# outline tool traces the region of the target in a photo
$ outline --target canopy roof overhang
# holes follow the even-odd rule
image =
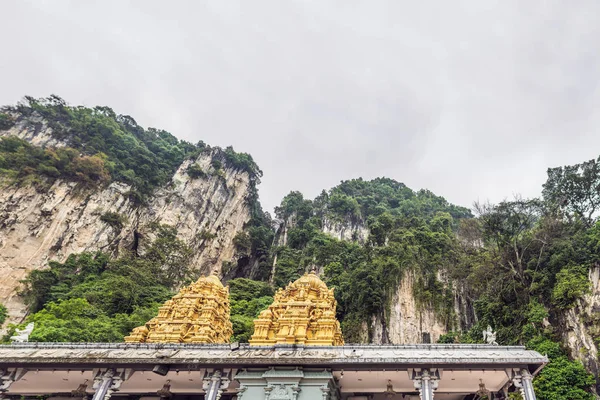
[[[180,393],[198,392],[206,372],[218,369],[228,371],[233,379],[240,370],[252,371],[267,368],[300,368],[306,370],[330,370],[344,392],[383,392],[389,380],[397,392],[415,390],[407,372],[413,369],[437,369],[442,373],[438,393],[468,393],[476,391],[481,380],[489,390],[499,390],[509,379],[507,372],[513,369],[525,369],[534,375],[549,361],[546,357],[520,346],[460,345],[377,345],[311,346],[280,345],[269,347],[250,346],[246,344],[208,345],[174,344],[58,343],[23,343],[0,346],[0,369],[5,371],[17,368],[24,370],[23,376],[11,385],[9,393],[68,393],[87,380],[91,381],[96,371],[107,368],[131,371],[131,376],[122,385],[120,393],[156,393],[168,378],[173,392]],[[161,368],[164,374],[152,373],[156,368]],[[230,390],[236,390],[237,382],[233,381]]]

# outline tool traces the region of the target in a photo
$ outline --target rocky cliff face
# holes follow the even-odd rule
[[[395,292],[392,297],[390,305],[389,314],[385,318],[377,317],[373,317],[372,322],[372,341],[377,344],[435,343],[441,335],[446,333],[445,325],[438,317],[433,310],[419,306],[413,294],[414,276],[412,273],[407,273],[402,279]]]
[[[369,232],[367,227],[363,224],[349,221],[342,222],[330,220],[331,219],[323,218],[323,232],[328,234],[340,240],[357,241],[361,243],[364,243],[368,237]]]
[[[3,185],[0,191],[0,280],[0,302],[8,307],[11,322],[19,322],[26,314],[26,308],[17,294],[20,282],[31,270],[44,268],[50,260],[64,261],[68,255],[85,251],[102,250],[116,255],[126,250],[144,251],[146,245],[152,242],[155,223],[171,225],[176,228],[179,236],[193,249],[192,266],[204,274],[214,271],[221,274],[222,262],[236,259],[234,238],[251,218],[247,199],[252,188],[248,172],[226,168],[217,173],[212,165],[220,150],[215,149],[182,163],[167,184],[157,190],[144,206],[132,202],[128,196],[129,186],[116,182],[102,188],[85,190],[73,182],[57,181],[50,187],[41,191],[32,186]],[[437,277],[447,287],[451,287],[454,298],[454,315],[452,321],[445,321],[432,309],[417,303],[414,293],[416,274],[408,272],[401,280],[392,294],[388,312],[373,317],[363,325],[363,338],[375,343],[433,343],[449,330],[467,330],[477,321],[464,282],[450,282],[442,276]],[[600,371],[596,343],[600,337],[600,266],[590,272],[591,292],[573,308],[558,316],[557,325],[574,358],[582,360],[588,369],[596,374]],[[20,120],[9,130],[0,132],[0,136],[13,135],[40,146],[61,146],[65,145],[53,137],[51,129],[40,116],[34,115],[26,121]],[[365,242],[369,234],[368,228],[361,223],[341,222],[324,219],[322,224],[324,232],[338,239]],[[296,225],[296,215],[281,223],[274,245],[283,247],[287,242],[288,231]],[[108,224],[101,220],[106,213],[115,213],[123,217],[122,227]],[[192,163],[197,163],[207,176],[194,179],[185,172]],[[273,274],[277,263],[276,257],[273,261]]]
[[[576,306],[566,311],[563,315],[559,316],[559,325],[565,343],[566,343],[573,358],[581,360],[589,371],[598,376],[600,372],[600,365],[597,346],[594,342],[600,343],[600,266],[597,265],[589,271],[589,278],[591,285],[591,292],[577,302]],[[600,393],[600,386],[596,388]]]
[[[14,126],[7,130],[0,130],[0,136],[15,136],[24,140],[26,140],[30,143],[37,146],[45,146],[62,147],[66,144],[52,136],[52,130],[48,125],[48,124],[39,113],[35,112],[28,118],[18,118],[18,114],[13,115],[17,120]]]
[[[26,308],[17,294],[19,283],[31,270],[44,268],[49,260],[64,261],[69,254],[85,251],[103,250],[116,255],[125,249],[143,250],[153,237],[151,226],[156,223],[177,227],[178,234],[194,251],[192,265],[204,274],[214,271],[220,272],[222,262],[232,260],[235,252],[233,239],[251,217],[246,200],[250,189],[250,178],[246,172],[225,168],[217,175],[210,163],[220,150],[214,149],[182,164],[167,185],[157,190],[145,206],[133,204],[127,195],[130,186],[115,182],[104,188],[92,190],[82,189],[73,182],[57,181],[48,189],[40,192],[31,186],[4,186],[0,192],[0,270],[4,272],[0,278],[0,302],[8,307],[11,322],[20,321],[26,314]],[[14,135],[40,145],[62,145],[52,138],[50,130],[40,118],[35,124],[18,124],[8,131],[0,132],[0,135]],[[101,216],[107,212],[118,213],[124,220],[122,228],[102,222]],[[185,172],[191,163],[197,163],[207,173],[207,177],[193,179]]]
[[[439,277],[446,285],[451,285],[454,296],[454,319],[448,322],[431,307],[425,307],[418,303],[414,295],[414,288],[415,276],[413,271],[405,274],[393,295],[390,304],[389,313],[383,317],[379,316],[372,317],[371,324],[372,337],[371,341],[377,344],[385,344],[436,343],[442,335],[446,334],[449,330],[458,331],[462,329],[466,330],[471,327],[475,320],[474,310],[463,290],[457,282],[449,282]],[[367,340],[367,327],[365,323],[363,338]]]
[[[448,323],[432,309],[419,304],[414,294],[415,272],[408,272],[401,280],[394,292],[389,307],[389,314],[373,316],[369,322],[364,322],[362,326],[361,341],[382,344],[436,343],[442,334],[448,333],[448,326],[453,330],[469,329],[475,321],[474,308],[465,293],[465,289],[460,282],[452,282],[442,276],[437,277],[447,286],[451,286],[454,297],[454,320]],[[322,231],[327,234],[339,240],[356,241],[363,244],[369,236],[369,229],[363,224],[348,221],[344,222],[334,221],[324,218],[322,222]],[[280,224],[275,242],[275,246],[283,246],[287,244],[288,231],[296,226],[296,216],[293,214]],[[275,273],[277,258],[274,257],[272,275]],[[369,330],[372,334],[369,340]]]

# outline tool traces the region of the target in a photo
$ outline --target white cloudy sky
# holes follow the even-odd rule
[[[237,1],[79,1],[4,0],[0,2],[0,104],[14,103],[26,94],[38,97],[56,93],[72,104],[110,105],[115,111],[133,116],[141,125],[163,128],[182,138],[222,146],[233,145],[236,150],[251,153],[265,173],[259,192],[265,208],[271,210],[289,190],[299,190],[311,197],[347,178],[389,176],[415,189],[427,188],[455,203],[470,206],[474,200],[498,201],[517,193],[538,196],[548,167],[580,162],[600,155],[600,0],[563,1],[514,0],[494,1],[309,0]]]

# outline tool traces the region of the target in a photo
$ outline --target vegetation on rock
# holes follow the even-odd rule
[[[100,252],[71,255],[64,263],[50,262],[48,269],[32,271],[24,282],[23,296],[33,312],[25,321],[36,323],[30,341],[122,341],[124,336],[130,332],[133,327],[141,325],[156,315],[159,305],[174,295],[172,289],[189,282],[192,274],[189,264],[190,249],[180,240],[176,238],[176,232],[169,226],[159,226],[156,239],[141,258],[129,253],[111,261],[108,255]]]
[[[0,137],[0,175],[22,184],[32,184],[41,185],[52,182],[58,178],[79,182],[87,186],[96,186],[108,182],[110,178],[106,163],[106,156],[102,153],[91,155],[81,155],[77,150],[68,147],[54,148],[43,148],[34,146],[23,140],[15,137]]]
[[[234,333],[231,339],[232,342],[248,342],[253,332],[254,328],[253,320],[257,317],[260,312],[268,307],[273,301],[274,290],[268,283],[250,280],[243,278],[238,278],[228,282],[230,293],[230,306],[231,318]]]
[[[2,326],[6,320],[8,316],[8,311],[6,307],[2,304],[0,304],[0,326]]]
[[[600,201],[598,160],[549,170],[541,199],[516,198],[495,204],[476,204],[474,216],[468,208],[456,206],[426,190],[414,191],[394,179],[348,180],[310,200],[297,191],[287,194],[275,211],[276,221],[259,206],[257,185],[262,174],[251,157],[228,148],[211,153],[211,165],[206,171],[192,162],[185,172],[193,179],[204,179],[210,171],[226,178],[226,168],[249,172],[250,190],[246,199],[252,217],[243,231],[235,236],[236,257],[227,269],[229,281],[234,340],[246,342],[252,333],[252,320],[271,303],[274,289],[285,285],[316,265],[329,287],[335,287],[338,311],[346,342],[370,341],[373,337],[371,322],[375,316],[386,328],[394,295],[403,280],[412,279],[414,296],[420,309],[433,310],[448,332],[438,340],[442,343],[482,343],[482,332],[489,324],[497,333],[497,341],[503,345],[522,344],[549,356],[551,361],[535,381],[539,399],[594,399],[590,391],[594,378],[563,344],[563,321],[567,313],[576,314],[596,341],[600,342],[599,316],[579,314],[584,297],[590,293],[589,270],[600,264]],[[157,238],[143,255],[124,254],[112,261],[105,253],[72,255],[63,263],[51,262],[48,269],[31,272],[22,291],[32,311],[26,322],[37,322],[31,341],[119,341],[133,328],[155,315],[158,305],[171,296],[173,290],[194,277],[188,266],[193,252],[172,227],[156,226]],[[23,184],[44,184],[60,178],[90,186],[117,180],[130,184],[140,200],[166,184],[183,161],[211,149],[202,142],[195,145],[178,140],[165,131],[141,128],[131,117],[117,115],[108,107],[70,107],[57,97],[37,100],[30,98],[17,107],[7,108],[0,115],[0,130],[38,114],[44,118],[55,136],[69,147],[40,148],[13,137],[0,138],[0,175]],[[475,317],[467,324],[459,319],[454,302],[457,296],[467,299]],[[99,219],[117,230],[126,222],[121,214],[106,212]],[[214,238],[208,230],[198,235],[201,240]],[[326,232],[340,233],[341,240]]]
[[[277,256],[277,263],[273,280],[276,286],[282,286],[291,280],[295,279],[312,265],[323,267],[325,281],[336,288],[336,297],[339,303],[338,312],[347,342],[359,342],[363,336],[362,326],[373,315],[384,315],[396,288],[404,274],[412,273],[417,277],[414,293],[424,307],[432,306],[438,309],[446,318],[450,318],[452,313],[451,293],[435,278],[438,269],[455,261],[453,250],[456,240],[453,230],[460,219],[472,217],[468,209],[451,205],[442,198],[427,191],[415,192],[398,182],[383,177],[370,181],[359,179],[343,182],[328,192],[324,192],[313,201],[304,199],[298,191],[290,193],[276,210],[277,217],[284,221],[287,237],[287,245],[273,250]],[[324,219],[368,228],[370,233],[366,242],[338,240],[322,232]]]
[[[61,149],[43,149],[32,146],[19,152],[18,157],[33,151],[43,153],[32,158],[22,160],[17,158],[20,164],[13,165],[7,160],[3,163],[0,157],[0,173],[9,166],[20,174],[30,175],[33,170],[54,178],[62,177],[71,178],[73,173],[62,174],[64,163],[77,159],[90,165],[81,166],[84,176],[88,168],[103,171],[103,179],[90,181],[100,184],[109,179],[126,183],[133,187],[133,198],[142,199],[149,195],[158,187],[165,185],[185,159],[190,158],[212,149],[201,141],[195,145],[188,142],[179,140],[167,131],[152,128],[144,129],[130,116],[116,114],[111,108],[103,106],[92,107],[71,106],[58,96],[53,95],[47,98],[37,99],[27,96],[23,102],[14,107],[4,107],[0,116],[0,129],[6,129],[18,121],[26,121],[35,116],[41,116],[51,129],[53,137],[67,144],[68,148],[63,150],[66,154],[53,155]],[[254,182],[258,181],[262,173],[250,155],[236,152],[229,146],[224,151],[216,147],[215,162],[223,163],[229,168],[246,171]],[[34,168],[29,172],[26,167]]]
[[[542,199],[516,199],[496,204],[477,204],[475,219],[468,210],[454,206],[426,191],[414,192],[399,183],[385,179],[348,181],[312,200],[307,200],[298,192],[289,193],[275,212],[287,237],[286,245],[272,249],[277,256],[273,283],[280,287],[314,265],[321,267],[327,284],[336,287],[338,314],[347,342],[370,340],[371,316],[379,316],[385,327],[393,295],[400,282],[410,276],[416,282],[413,295],[423,309],[434,309],[450,333],[439,339],[443,343],[481,343],[483,330],[489,325],[498,333],[497,341],[503,345],[524,344],[549,355],[552,361],[536,381],[539,399],[593,399],[590,388],[595,381],[579,361],[573,361],[562,347],[561,315],[579,303],[590,290],[589,269],[600,262],[600,224],[597,220],[597,183],[600,179],[600,171],[594,167],[595,160],[580,165],[550,170]],[[323,233],[323,222],[334,220],[348,227],[366,226],[369,233],[364,243],[356,240],[341,241]],[[459,324],[452,300],[460,283],[461,295],[473,302],[476,322],[465,329]],[[583,320],[597,336],[599,331],[591,326],[599,319],[591,315]],[[578,195],[560,192],[577,186]],[[548,346],[554,346],[558,351],[548,352]]]

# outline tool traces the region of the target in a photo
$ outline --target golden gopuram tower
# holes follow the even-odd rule
[[[338,346],[344,344],[343,338],[339,323],[335,317],[337,304],[333,294],[333,289],[329,290],[324,282],[317,276],[314,270],[292,283],[289,283],[285,289],[279,289],[274,297],[274,302],[254,320],[254,333],[249,341],[251,345],[257,346],[279,344],[328,345]]]
[[[207,277],[202,277],[196,282],[184,288],[170,300],[166,301],[159,309],[158,316],[148,321],[145,325],[133,329],[130,335],[124,338],[126,342],[169,343],[228,343],[233,332],[230,318],[229,291],[222,284],[217,276],[212,275]]]

